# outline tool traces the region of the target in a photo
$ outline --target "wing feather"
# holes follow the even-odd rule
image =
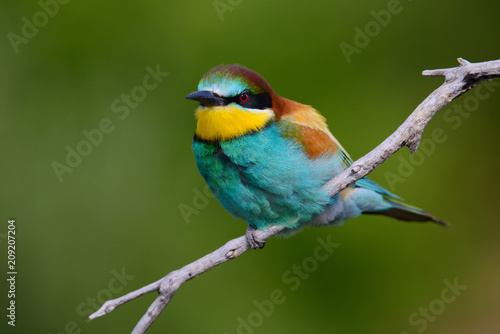
[[[329,130],[325,119],[320,113],[310,106],[280,97],[277,97],[277,103],[272,104],[277,118],[277,122],[283,137],[294,138],[303,146],[306,153],[312,158],[316,158],[328,154],[339,155],[343,164],[346,168],[350,166],[353,161],[338,141]]]

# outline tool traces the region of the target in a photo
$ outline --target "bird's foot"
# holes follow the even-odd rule
[[[255,233],[257,230],[256,228],[250,225],[249,225],[246,231],[246,235],[248,243],[249,243],[251,248],[256,249],[260,249],[264,248],[265,244],[265,240],[258,240],[258,238]]]

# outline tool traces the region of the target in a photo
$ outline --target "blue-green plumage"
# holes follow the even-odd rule
[[[281,138],[277,125],[273,122],[260,131],[220,143],[205,142],[198,139],[193,140],[193,149],[200,173],[223,206],[234,216],[243,219],[253,226],[262,229],[272,224],[295,227],[320,213],[330,200],[328,194],[320,188],[324,183],[332,177],[332,171],[336,169],[334,159],[323,159],[314,163],[310,160],[295,141]]]

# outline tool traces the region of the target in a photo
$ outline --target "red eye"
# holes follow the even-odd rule
[[[248,93],[242,93],[239,97],[240,102],[242,102],[243,103],[248,101],[249,97]]]

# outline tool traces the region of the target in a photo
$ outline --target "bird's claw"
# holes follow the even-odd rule
[[[249,225],[246,231],[246,236],[247,240],[250,245],[251,248],[256,249],[260,249],[264,248],[266,242],[264,241],[258,240],[258,239],[255,233],[257,230],[256,228],[250,225]]]

